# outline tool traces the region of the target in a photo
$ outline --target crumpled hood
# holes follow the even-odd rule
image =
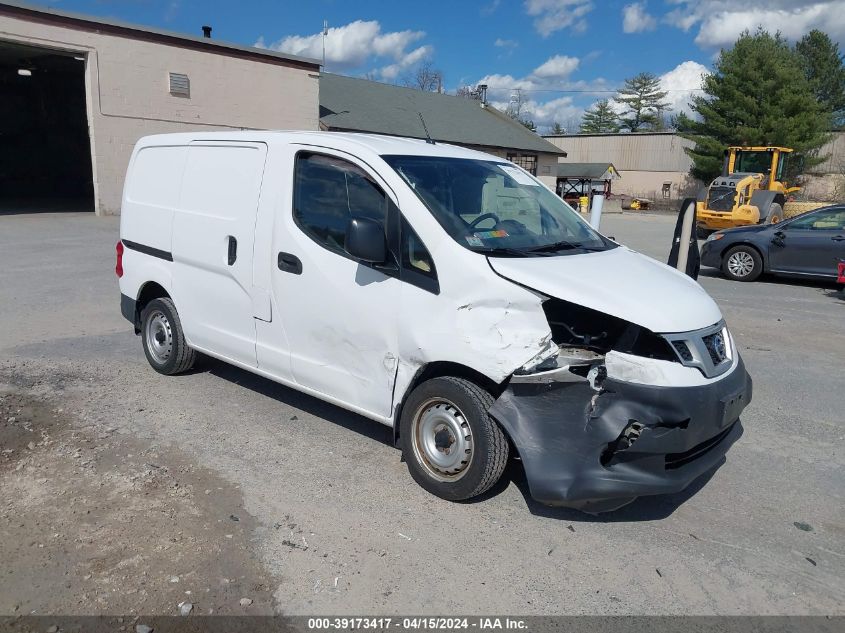
[[[685,332],[711,326],[723,319],[718,306],[699,284],[687,276],[649,257],[621,246],[607,251],[551,257],[501,258],[489,258],[492,268],[503,277],[547,295],[599,311],[629,321],[658,333]]]

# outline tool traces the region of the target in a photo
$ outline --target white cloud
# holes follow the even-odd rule
[[[348,69],[360,67],[373,58],[389,59],[393,61],[386,69],[398,65],[404,68],[431,54],[432,46],[422,46],[407,52],[410,46],[425,37],[425,32],[408,30],[403,31],[383,32],[379,21],[367,21],[357,20],[346,25],[329,28],[325,39],[326,53],[326,65],[332,69]],[[293,54],[321,59],[322,55],[323,35],[319,32],[311,35],[291,35],[267,45],[263,37],[259,38],[255,45]]]
[[[516,40],[508,39],[497,38],[494,43],[495,46],[501,48],[512,49],[518,47],[519,43]]]
[[[568,77],[574,71],[578,68],[579,62],[578,58],[561,55],[556,55],[549,59],[533,71],[532,75],[537,78],[542,79],[560,79]]]
[[[771,33],[779,31],[788,40],[795,41],[814,28],[825,31],[836,41],[845,41],[845,0],[835,0],[824,2],[816,0],[747,0],[741,3],[730,0],[678,0],[679,7],[664,15],[664,21],[685,31],[698,26],[695,42],[703,48],[729,47],[744,30],[754,31],[760,25]]]
[[[377,71],[381,79],[391,81],[396,79],[400,73],[430,57],[433,51],[433,46],[425,45],[415,49],[403,57],[398,62],[383,67]]]
[[[507,109],[512,99],[519,95],[523,99],[522,116],[532,119],[541,130],[557,122],[569,127],[580,119],[583,109],[576,101],[591,93],[595,95],[610,88],[604,78],[597,78],[590,81],[572,81],[569,76],[579,67],[580,62],[578,58],[555,54],[525,76],[519,78],[509,74],[493,74],[483,77],[471,85],[486,84],[488,87],[488,98],[493,106],[503,111]],[[559,91],[570,91],[577,92],[579,96],[561,95]]]
[[[699,90],[702,86],[704,75],[709,74],[709,70],[700,63],[693,61],[685,61],[659,77],[661,89],[668,92],[666,99],[670,104],[673,114],[683,113],[691,114],[690,105],[691,97],[700,94]]]
[[[530,117],[539,128],[549,127],[557,122],[567,127],[570,121],[579,120],[583,112],[583,108],[576,106],[573,102],[573,98],[568,96],[563,96],[546,102],[533,104],[530,110]]]
[[[584,18],[593,8],[592,0],[525,0],[524,5],[526,13],[534,18],[534,28],[545,38],[555,32],[569,27],[576,32],[582,32],[586,30],[587,24]]]
[[[646,12],[646,2],[636,2],[627,5],[622,9],[623,19],[623,31],[626,33],[638,33],[656,29],[657,20],[651,15]]]
[[[492,0],[490,3],[484,6],[480,10],[481,16],[487,16],[495,13],[501,4],[501,0]]]

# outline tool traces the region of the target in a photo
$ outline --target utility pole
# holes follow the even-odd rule
[[[323,20],[322,41],[322,69],[325,70],[326,60],[326,37],[328,33],[328,24],[327,20]]]

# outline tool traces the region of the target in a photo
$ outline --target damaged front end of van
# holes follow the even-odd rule
[[[542,305],[552,333],[543,350],[511,375],[504,390],[489,411],[510,437],[522,461],[532,497],[543,504],[573,507],[589,512],[605,512],[621,507],[639,496],[678,492],[724,461],[725,453],[743,432],[739,416],[752,397],[752,383],[724,321],[690,332],[660,334],[621,318],[557,298],[544,297]]]

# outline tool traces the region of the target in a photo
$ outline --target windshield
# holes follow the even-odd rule
[[[734,172],[747,173],[758,173],[767,174],[771,168],[772,156],[768,151],[737,151],[734,168]]]
[[[526,173],[510,163],[468,159],[416,156],[383,156],[384,160],[404,179],[452,238],[466,248],[478,252],[509,256],[535,256],[606,250],[617,246],[593,230],[572,208]]]

